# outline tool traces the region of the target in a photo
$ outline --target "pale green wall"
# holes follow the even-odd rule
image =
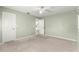
[[[79,50],[79,30],[78,28],[78,32],[77,35],[78,33],[77,39],[78,37],[78,43],[77,41],[78,45],[78,52]],[[79,15],[79,11],[78,9],[77,16]],[[78,18],[78,20],[79,20],[79,19]],[[78,26],[79,26],[79,25],[78,24]]]
[[[71,11],[69,12],[68,12],[60,14],[49,16],[45,18],[45,34],[55,36],[67,38],[74,40],[78,39],[77,38],[77,16],[75,11]]]
[[[16,38],[19,38],[31,35],[32,34],[34,34],[34,28],[33,28],[35,21],[35,17],[25,14],[26,13],[16,11],[11,9],[5,8],[3,6],[3,10],[1,11],[8,12],[16,14]]]
[[[16,20],[17,24],[16,22],[17,26],[17,32],[16,30],[17,38],[18,38],[30,35],[33,35],[35,31],[33,27],[35,24],[35,17],[29,16],[24,14],[20,14],[18,15],[17,16],[17,22]]]
[[[2,7],[0,7],[0,43],[2,40]]]

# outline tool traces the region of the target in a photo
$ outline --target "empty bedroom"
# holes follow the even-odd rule
[[[79,43],[78,37],[79,37],[78,33],[79,27],[79,7],[77,6],[0,6],[0,52],[78,52],[79,49],[78,45],[79,47],[78,41]]]

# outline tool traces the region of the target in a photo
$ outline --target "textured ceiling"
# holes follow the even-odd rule
[[[6,6],[4,7],[12,9],[22,12],[27,13],[36,17],[43,17],[56,14],[69,11],[74,10],[78,9],[77,8],[76,6]],[[41,14],[40,12],[41,10]]]

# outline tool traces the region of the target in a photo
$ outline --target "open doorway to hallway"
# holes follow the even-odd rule
[[[44,24],[44,19],[42,18],[37,18],[35,22],[35,31],[36,35],[44,35],[44,27],[45,29]]]

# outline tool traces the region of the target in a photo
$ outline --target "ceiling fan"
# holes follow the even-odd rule
[[[51,12],[53,11],[51,9],[54,7],[46,6],[40,6],[36,8],[35,11],[38,11],[39,14]],[[30,14],[30,12],[27,12],[27,14]]]
[[[52,10],[50,10],[54,8],[52,7],[41,6],[40,9],[40,14],[42,10],[42,12],[52,12]]]

